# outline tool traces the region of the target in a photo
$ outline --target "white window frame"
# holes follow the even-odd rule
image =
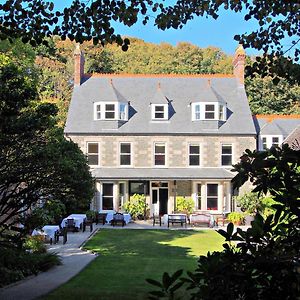
[[[207,211],[212,212],[216,212],[216,213],[220,211],[219,204],[220,191],[219,190],[220,183],[216,182],[208,182],[206,183],[205,184],[205,207]],[[208,209],[208,185],[213,185],[211,184],[216,185],[217,185],[217,209],[215,210]]]
[[[115,209],[116,203],[116,192],[117,186],[115,182],[109,181],[103,181],[105,182],[101,182],[101,191],[100,195],[101,193],[100,202],[100,210],[104,210],[105,211],[103,208],[103,189],[104,191],[103,187],[103,184],[112,184],[113,186],[113,196],[112,194],[113,200],[113,209]]]
[[[165,121],[163,120],[168,120],[168,104],[151,104],[151,110],[152,120],[161,120]],[[156,118],[155,114],[156,112],[156,107],[163,107],[163,114],[163,118]],[[158,112],[161,113],[162,113],[162,112]]]
[[[221,157],[220,155],[221,159],[220,164],[221,166],[227,168],[225,167],[229,168],[227,167],[232,167],[232,166],[234,162],[233,157],[234,157],[233,153],[234,155],[233,150],[233,144],[231,143],[222,143],[221,146],[221,150],[220,148]],[[231,164],[229,165],[223,165],[222,163],[222,159],[223,155],[226,156],[231,156]],[[223,146],[231,146],[231,155],[229,154],[223,154]]]
[[[127,121],[128,119],[128,103],[120,102],[122,103],[116,102],[95,102],[94,105],[94,120],[120,120]],[[111,112],[113,112],[109,110],[109,111],[106,110],[106,105],[114,105],[114,114],[115,114],[114,118],[106,118],[106,112]],[[125,116],[121,117],[121,105],[123,106],[124,104],[125,108],[124,115]],[[100,113],[100,118],[98,118],[98,114]],[[98,109],[99,107],[100,109],[100,110]]]
[[[133,160],[132,162],[133,154],[133,149],[132,144],[133,143],[124,141],[120,142],[119,143],[119,166],[122,167],[132,167],[133,165]],[[121,162],[121,156],[122,154],[121,149],[121,145],[123,144],[129,144],[130,146],[130,155],[129,153],[130,159],[130,164],[128,165],[122,165]],[[123,153],[123,155],[127,155],[129,154]]]
[[[193,102],[195,103],[191,103],[192,119],[192,121],[209,120],[207,121],[214,120],[219,120],[226,121],[227,117],[226,112],[227,107],[225,103],[213,102]],[[206,105],[213,105],[214,107],[214,111],[207,111],[206,109]],[[214,113],[214,118],[206,118],[206,112]],[[220,111],[222,107],[222,118],[220,118]],[[200,111],[198,113],[195,107],[199,107]]]
[[[153,145],[153,166],[158,168],[162,168],[167,167],[167,144],[166,142],[162,142],[158,141],[159,142],[154,142]],[[155,162],[155,158],[156,154],[160,154],[161,153],[156,153],[155,150],[155,146],[160,144],[165,146],[165,151],[164,155],[165,157],[165,164],[163,165],[156,165]]]
[[[266,140],[266,145],[267,149],[270,149],[273,145],[273,138],[278,138],[278,146],[280,146],[282,144],[283,140],[283,136],[281,135],[260,135],[259,138],[259,150],[262,151],[267,150],[263,148],[263,138],[267,139]]]
[[[188,143],[188,163],[187,161],[188,167],[193,168],[197,168],[201,167],[202,163],[201,156],[202,158],[201,153],[202,153],[201,144],[196,142],[192,142]],[[197,154],[191,154],[190,151],[190,146],[198,146],[199,148],[199,165],[190,165],[190,156],[193,155],[195,156]]]
[[[98,164],[96,165],[88,165],[91,167],[99,167],[100,165],[100,143],[98,142],[94,142],[90,141],[86,143],[86,156],[88,157],[89,154],[94,155],[96,155],[96,153],[89,153],[89,144],[97,144],[98,146]]]

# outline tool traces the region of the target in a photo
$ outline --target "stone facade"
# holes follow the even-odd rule
[[[189,148],[189,144],[200,144],[201,158],[201,167],[221,167],[221,148],[222,144],[231,144],[233,152],[232,160],[233,164],[238,162],[241,155],[247,148],[251,150],[256,149],[256,139],[252,136],[177,136],[115,136],[68,136],[79,145],[83,153],[87,153],[87,142],[99,142],[100,163],[100,167],[120,167],[120,142],[130,142],[132,145],[132,159],[133,157],[132,167],[139,168],[152,168],[154,164],[154,142],[162,142],[166,144],[166,167],[174,168],[178,167],[182,168],[189,167]]]

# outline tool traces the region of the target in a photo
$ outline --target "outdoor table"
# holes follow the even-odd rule
[[[79,228],[83,225],[83,223],[86,218],[86,214],[72,214],[62,220],[61,225],[61,227],[66,227],[67,223],[67,219],[74,219],[75,225],[78,229]]]
[[[114,217],[115,212],[111,213],[113,212],[108,212],[110,213],[107,213],[106,219],[107,223],[110,223],[113,219],[113,215]],[[124,217],[124,220],[127,225],[131,220],[131,215],[128,213],[123,213]]]
[[[55,233],[60,229],[58,225],[46,225],[42,227],[42,230],[34,229],[32,233],[32,236],[39,235],[48,236],[50,238],[50,242],[55,241]]]

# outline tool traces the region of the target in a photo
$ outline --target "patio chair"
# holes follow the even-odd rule
[[[105,225],[106,221],[106,218],[107,214],[105,213],[97,213],[96,218],[96,225],[99,223],[103,225]]]
[[[94,231],[93,230],[93,221],[94,220],[90,219],[87,218],[83,223],[83,232],[85,232],[86,228],[86,226],[90,226],[90,232]]]
[[[63,238],[63,243],[64,245],[67,241],[67,228],[65,227],[61,228],[63,227],[59,226],[60,228],[60,230],[56,231],[55,236],[55,243],[58,243],[59,241],[59,237],[62,236]]]
[[[157,215],[153,214],[153,226],[155,226],[155,224],[159,224],[160,227],[161,225],[161,215]]]
[[[124,215],[121,213],[116,213],[117,214],[114,214],[112,222],[111,220],[111,225],[114,226],[119,224],[123,226],[122,227],[126,224],[124,219]]]
[[[75,220],[73,219],[67,219],[66,221],[66,225],[67,231],[71,231],[75,232],[79,230],[78,229],[76,226]]]

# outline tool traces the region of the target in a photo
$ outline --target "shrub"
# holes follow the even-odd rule
[[[227,217],[228,221],[232,222],[233,224],[238,225],[243,224],[244,222],[245,217],[243,213],[237,212],[231,212]]]
[[[25,241],[23,246],[25,250],[28,250],[32,252],[33,253],[45,253],[46,251],[46,247],[44,243],[44,237],[42,236],[36,235],[38,236],[31,236],[27,237]]]
[[[180,197],[176,197],[176,211],[181,212],[188,214],[191,214],[194,210],[195,204],[192,198]]]
[[[146,203],[146,199],[145,195],[134,194],[128,201],[124,203],[123,208],[126,212],[130,213],[130,214],[133,220],[134,219],[145,216],[148,209],[148,204]]]
[[[89,211],[85,211],[87,212],[85,213],[88,219],[95,221],[96,220],[96,216],[97,212],[92,210],[87,210]]]
[[[238,206],[240,206],[242,211],[245,212],[250,215],[255,215],[261,205],[262,198],[257,194],[259,193],[249,192],[239,196],[235,197],[236,203],[237,201]]]
[[[57,254],[53,253],[33,253],[11,247],[9,248],[0,247],[0,288],[11,283],[22,279],[30,275],[36,275],[41,271],[45,271],[54,266],[61,264],[61,260]]]

